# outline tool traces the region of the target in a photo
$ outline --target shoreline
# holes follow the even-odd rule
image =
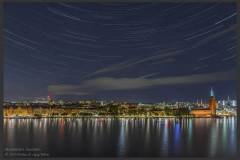
[[[70,118],[74,119],[85,118],[127,118],[125,119],[132,118],[153,118],[151,119],[158,118],[173,118],[177,119],[186,118],[210,118],[212,119],[228,117],[238,117],[236,116],[222,116],[210,117],[200,116],[196,117],[192,116],[183,116],[179,117],[173,116],[153,116],[155,117],[149,116],[95,116],[97,117],[89,116],[80,116],[76,117],[64,116],[65,117],[61,116],[56,116],[58,117],[2,117],[5,119],[42,119],[47,118],[47,119],[64,118]]]

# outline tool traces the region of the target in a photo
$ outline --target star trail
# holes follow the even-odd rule
[[[57,99],[86,99],[128,101],[138,102],[181,101],[207,98],[209,88],[213,87],[216,93],[217,98],[236,97],[235,85],[236,55],[236,25],[237,9],[235,3],[35,3],[5,3],[4,8],[4,100],[18,100],[33,99],[37,97],[45,97],[50,93]]]

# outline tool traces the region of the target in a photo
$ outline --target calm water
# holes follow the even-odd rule
[[[50,156],[85,157],[114,157],[118,156],[123,157],[156,157],[197,156],[235,156],[237,148],[236,118],[210,119],[199,118],[195,119],[183,119],[179,120],[171,119],[160,119],[131,118],[127,119],[101,118],[94,118],[64,119],[60,118],[52,119],[4,119],[4,145],[8,148],[19,148],[23,147],[36,148],[40,148],[42,152],[48,153]]]

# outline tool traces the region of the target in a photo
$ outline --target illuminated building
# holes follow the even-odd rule
[[[48,103],[48,105],[52,105],[53,104],[53,100],[52,100],[51,96],[48,95],[47,99]]]
[[[59,100],[59,102],[57,102],[61,105],[64,105],[64,101],[63,100]]]
[[[214,93],[212,88],[211,87],[209,101],[208,100],[208,105],[209,105],[207,109],[193,109],[191,112],[191,114],[197,117],[214,117],[216,116],[217,100],[215,98]]]
[[[237,101],[236,100],[232,100],[232,106],[235,107],[237,106]]]
[[[217,101],[216,100],[214,96],[214,93],[212,88],[211,88],[209,100],[209,108],[211,111],[212,116],[216,116]]]
[[[50,107],[54,104],[52,99],[50,95],[48,95],[47,100],[48,100],[49,110],[49,114],[52,114],[52,107]]]
[[[35,98],[37,99],[33,101],[30,103],[39,104],[48,104],[48,100],[45,98]]]

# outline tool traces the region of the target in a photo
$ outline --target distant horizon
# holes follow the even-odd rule
[[[120,100],[108,99],[110,100],[102,99],[67,99],[53,98],[52,97],[53,101],[58,101],[62,100],[66,102],[67,101],[73,102],[84,101],[100,101],[111,102],[111,101],[115,102],[119,102],[136,103],[144,103],[149,104],[154,103],[152,104],[165,102],[169,103],[180,102],[185,102],[194,103],[198,101],[200,103],[208,103],[208,99],[204,98],[201,99],[201,98],[193,100],[188,101],[172,100],[173,101],[165,100],[164,102],[164,100],[152,102],[142,101],[141,100],[137,101],[132,101]],[[34,99],[15,99],[9,100],[11,99],[5,100],[3,101],[6,102],[11,102],[13,101],[18,102],[22,102],[26,101],[30,102],[34,102],[34,101],[42,99],[47,100],[47,97],[37,97]],[[216,99],[217,101],[228,100],[228,98],[232,101],[237,101],[237,99],[235,98],[230,97],[226,97],[224,98]]]

